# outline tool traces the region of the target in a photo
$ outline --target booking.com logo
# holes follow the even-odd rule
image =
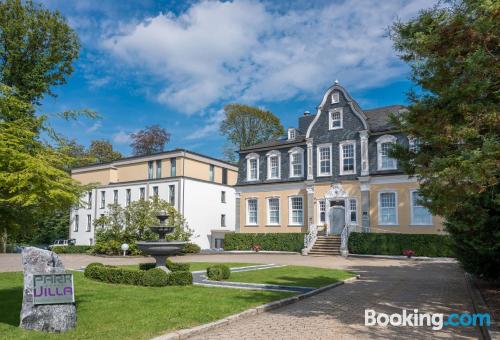
[[[378,313],[374,310],[370,309],[365,309],[365,326],[392,326],[415,327],[430,326],[434,330],[440,330],[444,327],[460,327],[481,326],[485,325],[490,327],[491,323],[491,318],[489,313],[478,313],[474,314],[466,313],[452,313],[445,318],[444,314],[440,313],[419,313],[418,309],[409,312],[404,308],[401,313],[388,314],[382,313]]]

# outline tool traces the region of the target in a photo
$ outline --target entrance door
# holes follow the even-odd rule
[[[345,225],[345,209],[343,206],[339,205],[333,205],[329,210],[330,232],[330,234],[339,235],[341,234],[343,229]]]

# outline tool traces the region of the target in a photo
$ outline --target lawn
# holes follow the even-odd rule
[[[205,270],[208,266],[216,264],[220,264],[221,263],[211,262],[190,262],[190,270],[192,271],[196,271]],[[244,267],[257,265],[258,264],[252,263],[247,263],[229,262],[225,262],[224,264],[230,267]],[[119,266],[123,268],[135,269],[139,269],[138,265],[125,265],[123,266]]]
[[[320,287],[346,279],[355,276],[354,273],[342,270],[299,266],[286,266],[282,267],[244,272],[238,272],[232,273],[228,281],[235,282],[258,283],[282,285],[312,287]]]
[[[148,339],[169,330],[187,328],[213,321],[249,308],[292,295],[292,293],[230,289],[198,286],[178,287],[144,287],[106,284],[87,279],[79,272],[74,273],[77,308],[77,329],[61,334],[50,334],[21,330],[18,326],[22,300],[23,278],[21,272],[16,273],[0,273],[0,338],[5,339]]]

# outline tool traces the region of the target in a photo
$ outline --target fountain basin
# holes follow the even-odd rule
[[[182,252],[184,245],[188,242],[182,241],[168,241],[160,240],[158,241],[142,241],[136,242],[137,247],[146,254],[154,256],[169,256],[178,254]]]

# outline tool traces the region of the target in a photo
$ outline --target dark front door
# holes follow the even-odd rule
[[[329,212],[330,230],[330,234],[339,235],[341,234],[345,224],[345,208],[339,205],[335,205],[330,208]]]

